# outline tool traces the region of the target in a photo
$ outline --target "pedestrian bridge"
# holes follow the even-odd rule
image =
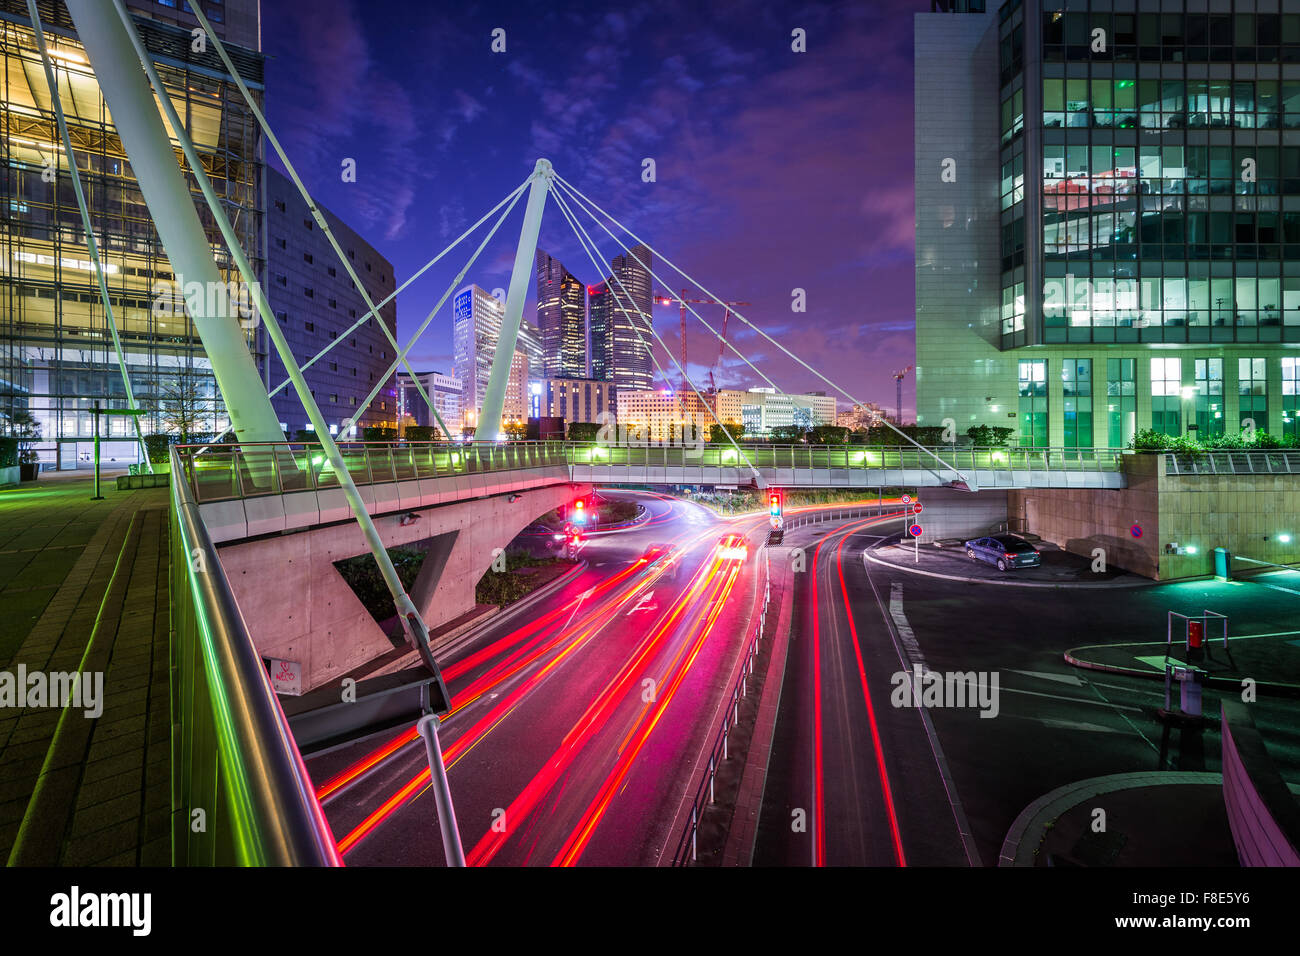
[[[1023,488],[1124,488],[1120,449],[1007,448],[997,449],[789,445],[665,447],[590,443],[521,442],[341,443],[340,450],[347,469],[373,515],[519,492],[555,484],[752,486],[788,488],[890,488],[963,487],[969,490]],[[352,517],[338,477],[319,446],[285,443],[185,446],[177,449],[180,465],[214,543],[348,520]]]

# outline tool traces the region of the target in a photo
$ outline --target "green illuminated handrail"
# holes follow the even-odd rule
[[[171,621],[173,756],[173,865],[341,866],[334,840],[261,659],[248,632],[191,493],[192,472],[182,471],[182,459],[174,447],[171,454],[172,473],[190,480],[172,480],[171,539]]]

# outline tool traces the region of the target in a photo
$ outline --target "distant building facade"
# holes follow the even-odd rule
[[[586,378],[580,379],[552,378],[541,383],[542,404],[540,410],[541,415],[562,418],[567,422],[601,422],[603,415],[617,415],[617,391],[613,383]]]
[[[418,373],[419,380],[450,432],[447,438],[459,435],[462,427],[461,416],[462,387],[459,380],[454,376],[435,371]],[[404,423],[436,427],[437,423],[409,373],[399,372],[397,376],[397,392],[399,419]]]
[[[563,378],[582,379],[588,375],[587,346],[586,285],[570,273],[559,260],[539,249],[536,256],[537,320],[536,326],[541,348],[541,364],[533,373],[535,378]]]
[[[331,350],[303,373],[332,434],[347,435],[350,423],[358,431],[366,425],[398,426],[398,403],[396,377],[386,375],[396,353],[378,322],[382,322],[396,338],[396,300],[381,306],[379,320],[372,316],[355,326],[369,311],[292,181],[270,167],[266,170],[268,202],[267,217],[268,250],[266,296],[300,367],[333,341]],[[328,209],[319,207],[371,299],[377,305],[394,292],[395,280],[392,264]],[[294,389],[288,386],[271,399],[282,426],[291,438],[300,430],[312,430],[307,414]],[[274,348],[268,356],[268,392],[288,377]],[[358,415],[360,404],[378,382],[382,386],[371,405]]]

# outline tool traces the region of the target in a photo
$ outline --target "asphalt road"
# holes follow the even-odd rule
[[[689,777],[724,694],[757,598],[757,535],[747,561],[719,558],[716,545],[721,534],[759,527],[763,519],[723,522],[701,507],[649,494],[628,493],[649,506],[653,518],[643,526],[588,538],[581,553],[589,567],[561,588],[521,610],[510,610],[439,658],[453,698],[453,711],[440,736],[465,851],[470,865],[656,864],[677,845],[675,825],[690,783]],[[388,749],[373,741],[314,757],[308,766],[348,865],[440,865],[444,860],[422,745],[409,731]],[[676,546],[676,561],[642,561],[648,546],[665,542]]]
[[[1300,640],[1300,594],[1248,584],[1205,581],[1102,591],[1025,589],[937,580],[864,563],[860,551],[880,538],[880,527],[803,530],[786,541],[817,555],[795,612],[799,625],[791,649],[756,850],[758,864],[994,864],[1008,829],[1025,806],[1056,787],[1094,776],[1152,769],[1219,770],[1218,694],[1205,693],[1206,731],[1170,731],[1155,715],[1164,698],[1161,683],[1075,669],[1062,660],[1064,650],[1083,644],[1125,640],[1164,640],[1166,611],[1199,614],[1204,608],[1229,615],[1231,635],[1294,633]],[[974,674],[989,691],[997,680],[996,706],[892,707],[890,678],[917,665],[940,674]],[[1275,761],[1288,782],[1300,782],[1300,701],[1262,696],[1252,711]],[[789,824],[793,810],[818,807],[820,786],[823,825],[798,834]],[[816,701],[821,700],[821,769],[817,768]],[[875,731],[864,698],[864,685],[873,704]]]

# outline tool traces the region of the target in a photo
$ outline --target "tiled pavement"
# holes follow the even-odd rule
[[[91,482],[71,479],[35,489],[25,486],[0,493],[0,637],[9,636],[10,647],[0,646],[3,669],[103,673],[103,714],[88,719],[81,708],[0,709],[0,857],[13,865],[165,865],[170,862],[170,722],[168,634],[168,497],[166,488],[117,493],[106,485],[104,502],[90,502]],[[11,595],[30,595],[30,600],[11,601]]]

